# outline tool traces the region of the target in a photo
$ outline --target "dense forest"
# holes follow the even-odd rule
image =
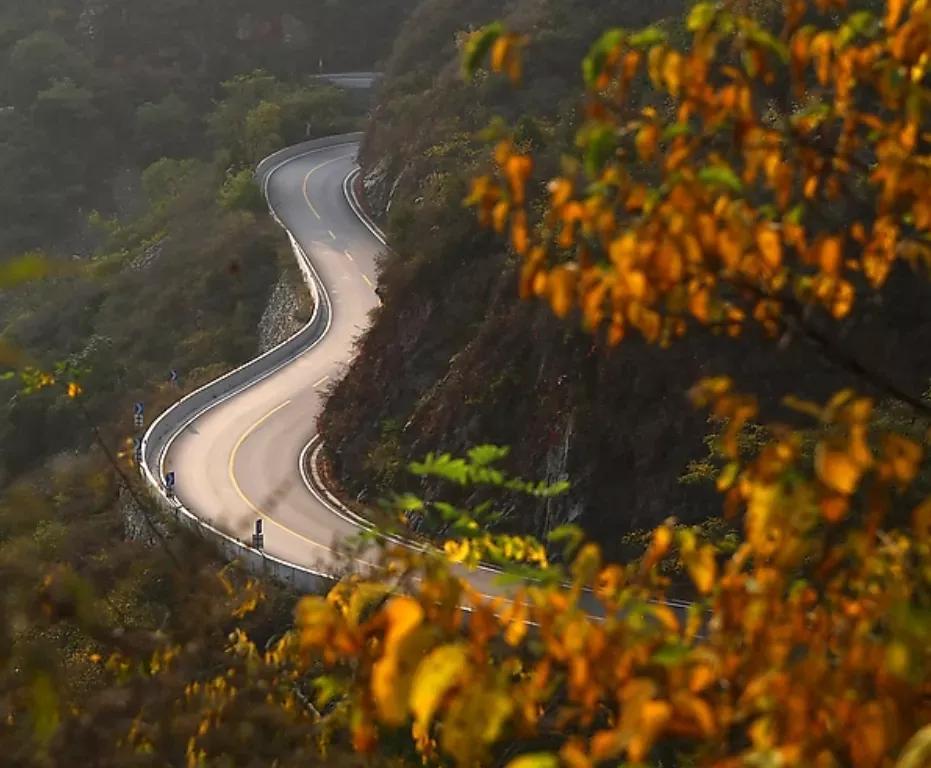
[[[0,748],[12,766],[491,765],[518,768],[813,766],[828,768],[920,768],[931,763],[931,469],[931,207],[928,203],[931,11],[922,0],[716,0],[295,0],[144,3],[139,0],[7,0],[0,8],[0,725]],[[386,580],[351,571],[326,595],[301,596],[252,577],[158,514],[132,475],[131,403],[143,399],[150,413],[254,355],[306,319],[311,308],[286,241],[251,178],[256,162],[289,143],[364,128],[360,192],[389,237],[377,282],[382,301],[319,420],[332,489],[385,527],[346,547],[375,545]],[[508,601],[483,595],[449,566],[493,561],[516,591]],[[385,72],[372,100],[322,83],[316,74],[345,70]],[[393,547],[398,535],[428,538],[441,549]]]

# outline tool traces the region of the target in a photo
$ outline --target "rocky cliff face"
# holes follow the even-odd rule
[[[266,307],[260,319],[258,327],[259,343],[259,353],[263,353],[283,342],[299,330],[309,317],[307,291],[305,287],[301,293],[300,286],[295,286],[293,276],[283,273],[273,288]]]
[[[469,86],[459,81],[451,17],[465,12],[442,0],[423,3],[440,33],[424,67],[400,40],[364,145],[365,188],[372,208],[386,227],[395,252],[384,264],[380,282],[383,301],[346,377],[336,386],[321,420],[333,469],[343,486],[364,499],[411,485],[404,463],[433,450],[459,452],[484,441],[512,446],[508,468],[533,479],[570,479],[574,486],[568,496],[545,503],[505,498],[508,527],[542,533],[565,521],[579,521],[611,551],[625,532],[652,525],[670,515],[696,522],[719,509],[711,489],[678,482],[688,462],[705,454],[703,439],[709,429],[704,415],[691,409],[685,392],[700,376],[727,373],[772,404],[787,391],[818,399],[851,380],[801,341],[782,347],[754,338],[731,340],[699,335],[667,351],[632,340],[608,351],[575,325],[553,319],[546,308],[517,300],[514,262],[496,239],[480,232],[461,202],[466,193],[465,179],[487,162],[488,148],[471,138],[495,112],[522,126],[526,139],[541,149],[544,174],[557,163],[559,147],[570,146],[579,84],[577,65],[585,47],[608,22],[637,27],[649,13],[662,15],[681,8],[681,3],[604,2],[599,14],[584,14],[580,3],[568,0],[511,4],[517,18],[532,18],[535,41],[527,81],[519,95],[492,80]],[[903,273],[890,285],[889,298],[870,307],[865,317],[844,330],[844,343],[866,351],[865,362],[920,393],[931,375],[931,298]],[[473,24],[502,11],[496,2],[468,4]],[[423,26],[409,33],[410,45],[425,50]],[[520,16],[522,5],[532,5],[536,15]],[[547,66],[533,70],[534,57],[543,57]]]

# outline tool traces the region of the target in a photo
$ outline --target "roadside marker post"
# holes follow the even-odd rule
[[[179,385],[179,376],[177,370],[172,369],[169,374],[169,381],[172,385],[177,386]]]
[[[133,409],[134,425],[137,429],[144,426],[144,402],[136,402]]]
[[[138,466],[141,466],[143,457],[142,448],[142,439],[137,437],[134,440],[134,452],[133,452],[135,464]]]
[[[176,476],[174,471],[168,473],[165,477],[165,485],[167,494],[170,498],[174,498],[175,494]]]
[[[252,541],[253,548],[260,551],[264,549],[264,541],[263,520],[261,518],[256,519]]]

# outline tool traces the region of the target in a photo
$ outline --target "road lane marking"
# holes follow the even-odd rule
[[[304,178],[302,186],[302,190],[304,198],[309,208],[316,218],[320,221],[321,217],[316,209],[310,199],[307,187],[311,175],[320,169],[336,162],[351,158],[353,154],[346,154],[329,160],[319,164],[308,171]]]
[[[336,551],[330,547],[300,534],[279,522],[252,502],[242,489],[235,475],[235,462],[238,452],[246,440],[269,419],[282,409],[291,404],[290,399],[277,406],[259,419],[243,433],[231,451],[228,466],[229,477],[234,489],[251,511],[276,527],[312,546],[323,550],[333,555],[339,555]],[[371,568],[376,566],[360,559],[356,561]]]
[[[351,262],[354,261],[353,257],[349,251],[347,250],[344,251],[344,252],[346,256]]]
[[[328,230],[328,233],[331,239],[335,241],[336,240],[336,236],[332,230]]]
[[[313,384],[314,389],[315,388],[319,386],[325,382],[329,380],[330,376],[326,375]]]
[[[367,275],[363,274],[362,275],[362,276],[364,280],[370,288],[375,289],[375,287],[372,282],[368,277]]]
[[[330,548],[293,531],[279,523],[255,504],[251,500],[242,490],[235,473],[235,462],[239,451],[245,441],[267,421],[279,411],[292,403],[290,399],[275,407],[247,429],[238,440],[231,452],[228,465],[229,477],[234,488],[241,499],[255,514],[287,532],[316,547],[332,552]]]

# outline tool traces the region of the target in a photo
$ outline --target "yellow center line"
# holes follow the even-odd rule
[[[352,154],[346,154],[326,161],[314,167],[308,171],[303,180],[302,189],[305,200],[310,210],[318,220],[322,218],[312,203],[310,199],[307,187],[311,175],[320,169],[336,162],[352,157]]]
[[[235,490],[245,504],[257,515],[287,533],[312,546],[332,554],[337,555],[336,551],[291,529],[277,521],[252,502],[244,493],[235,475],[235,463],[238,452],[246,440],[269,419],[279,411],[292,403],[290,399],[277,406],[258,420],[248,429],[244,432],[235,445],[230,455],[228,466],[229,477]],[[372,566],[372,564],[359,560],[363,565]]]
[[[325,382],[329,380],[329,377],[330,376],[326,375],[313,384],[314,389],[315,388],[319,386]]]
[[[344,252],[346,256],[350,261],[354,261],[354,260],[351,254],[348,250],[345,250]]]
[[[372,282],[367,275],[363,274],[362,275],[362,276],[367,285],[374,290],[374,286]]]

